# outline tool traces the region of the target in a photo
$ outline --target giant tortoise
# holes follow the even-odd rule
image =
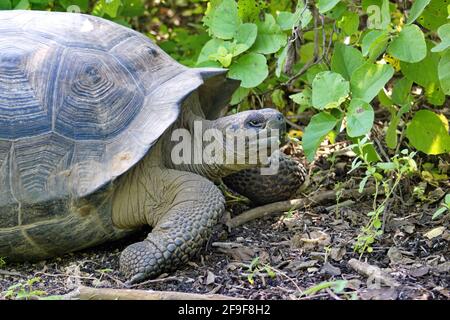
[[[258,153],[268,148],[262,141],[271,142],[282,138],[285,122],[281,113],[269,108],[223,116],[224,110],[239,82],[225,78],[226,70],[211,68],[187,68],[173,60],[144,35],[104,19],[81,14],[28,11],[0,11],[0,256],[9,261],[39,260],[88,247],[125,236],[145,225],[153,227],[146,239],[128,246],[120,256],[120,268],[131,283],[169,271],[186,262],[200,249],[224,210],[224,197],[216,185],[222,177],[233,174],[228,186],[257,184],[249,196],[255,199],[284,199],[303,181],[303,169],[294,161],[282,156],[279,174],[268,179],[254,171],[244,171],[268,163],[259,159],[252,163],[247,155],[242,163],[207,159],[199,162],[173,161],[173,151],[177,141],[172,138],[177,128],[192,133],[191,140],[195,140],[194,126],[221,132],[237,131],[241,134],[250,133],[243,147],[257,146]],[[229,141],[223,138],[222,150],[234,150]],[[280,181],[290,186],[286,188],[275,187]],[[279,130],[279,135],[268,134]],[[203,140],[199,148],[205,148]]]

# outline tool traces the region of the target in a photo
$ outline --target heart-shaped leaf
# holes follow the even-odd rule
[[[316,109],[321,110],[328,108],[335,108],[339,106],[348,96],[349,92],[349,82],[344,79],[340,74],[330,71],[325,71],[317,74],[312,84],[312,104]]]
[[[354,71],[351,77],[351,82],[350,80],[352,94],[352,98],[356,99],[360,99],[368,103],[370,103],[372,100],[384,86],[392,77],[394,73],[394,69],[389,65],[375,64],[369,63],[365,63]]]
[[[374,111],[371,105],[365,101],[356,99],[352,99],[349,106],[347,113],[347,126],[346,130],[349,137],[357,137],[362,136],[368,133],[371,129],[373,124],[374,118]]]
[[[387,52],[399,60],[411,63],[419,62],[425,58],[427,53],[427,48],[423,32],[420,29],[417,25],[409,25],[404,27],[397,37],[392,41],[388,47]]]
[[[325,112],[320,112],[312,117],[308,125],[305,130],[302,140],[303,144],[303,148],[308,160],[309,161],[313,161],[314,157],[316,151],[321,142],[325,137],[335,126],[338,120],[330,114]]]
[[[230,67],[229,71],[228,76],[233,79],[241,80],[241,86],[245,88],[252,88],[257,86],[265,80],[268,75],[268,70],[267,61],[264,55],[259,54],[255,53],[248,53],[243,55],[234,63]]]
[[[411,144],[418,150],[430,155],[441,154],[450,152],[450,136],[448,132],[448,122],[444,115],[440,116],[433,112],[428,110],[420,110],[415,113],[413,118],[407,128],[406,132],[406,136]]]

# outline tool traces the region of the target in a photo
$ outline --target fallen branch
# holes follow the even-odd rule
[[[355,202],[352,200],[346,200],[346,201],[329,206],[325,208],[328,212],[335,210],[337,208],[341,208],[350,206],[354,204]]]
[[[96,288],[80,286],[75,292],[69,295],[70,299],[83,300],[241,300],[241,299],[218,294],[200,294],[180,292],[144,290],[122,289]]]
[[[0,275],[10,276],[19,277],[25,277],[25,276],[17,272],[12,272],[5,270],[0,270]]]
[[[300,199],[296,199],[278,202],[265,205],[251,209],[229,220],[226,224],[229,228],[234,228],[250,221],[270,215],[274,213],[280,213],[301,208],[313,204],[318,204],[332,200],[336,200],[336,191],[331,190],[322,192],[314,196]],[[344,190],[342,193],[340,199],[351,198],[359,198],[366,195],[372,195],[375,191],[374,187],[365,188],[361,194],[357,189]],[[379,190],[379,194],[381,194],[381,190]]]
[[[380,269],[379,267],[368,264],[369,263],[362,262],[356,259],[352,259],[348,261],[348,265],[356,271],[362,275],[367,277],[375,283],[382,283],[390,287],[397,287],[401,285],[389,275],[385,272]]]

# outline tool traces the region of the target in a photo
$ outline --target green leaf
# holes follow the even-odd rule
[[[448,14],[447,10],[448,0],[432,0],[429,4],[424,10],[421,15],[417,20],[417,22],[426,28],[430,30],[435,31],[442,25],[448,22],[447,19]]]
[[[145,8],[143,0],[125,0],[123,3],[123,7],[120,14],[121,16],[130,17],[135,17],[143,15],[145,11]],[[88,4],[88,0],[84,0],[87,2]]]
[[[233,55],[223,46],[220,46],[215,54],[210,55],[210,59],[220,62],[223,67],[227,68],[231,63]]]
[[[411,144],[418,150],[431,155],[441,154],[450,152],[450,137],[448,131],[448,122],[444,115],[440,116],[433,112],[428,110],[420,110],[415,113],[413,118],[406,130],[406,136]]]
[[[382,170],[387,171],[391,171],[396,169],[396,164],[392,162],[380,162],[376,164],[376,167]]]
[[[273,103],[277,108],[279,110],[285,109],[284,108],[286,104],[284,97],[284,91],[280,89],[276,89],[272,92],[271,97],[271,99]]]
[[[269,14],[265,14],[265,21],[259,21],[256,23],[258,28],[258,34],[255,42],[252,48],[252,51],[265,54],[269,54],[277,52],[280,48],[286,44],[286,34],[282,31],[280,26],[276,22],[273,16]]]
[[[251,89],[240,87],[233,93],[232,98],[230,104],[232,105],[236,105],[240,103],[243,99],[247,97]]]
[[[243,21],[247,21],[252,22],[257,20],[258,19],[261,8],[261,7],[258,0],[238,0],[238,12],[239,16]]]
[[[312,83],[312,104],[316,109],[321,110],[328,108],[335,108],[339,106],[348,97],[349,91],[349,82],[343,78],[340,74],[330,71],[325,71],[317,74]]]
[[[365,35],[362,41],[361,48],[362,46],[362,52],[363,56],[368,56],[370,62],[375,61],[380,55],[385,50],[388,43],[389,39],[388,33],[384,30],[372,30]]]
[[[364,59],[360,51],[352,47],[345,45],[341,43],[336,43],[331,61],[331,70],[342,75],[345,79],[349,80],[354,70],[361,66],[364,62]]]
[[[268,75],[268,71],[267,60],[263,55],[255,53],[247,53],[240,57],[236,62],[232,64],[229,70],[228,77],[234,79],[241,80],[241,86],[245,88],[252,88],[257,86],[265,80]]]
[[[225,41],[220,39],[211,39],[204,45],[201,51],[197,60],[197,65],[198,65],[206,61],[211,60],[210,56],[216,53],[221,46],[225,46]]]
[[[0,10],[8,10],[12,9],[12,5],[10,0],[2,0],[4,1],[0,1]]]
[[[412,5],[411,10],[410,10],[408,19],[406,24],[408,25],[414,22],[422,13],[425,8],[430,2],[432,0],[415,0]]]
[[[396,81],[393,87],[392,94],[392,100],[395,104],[399,105],[403,105],[408,104],[411,102],[411,97],[410,92],[411,94],[412,81],[410,80],[405,77]]]
[[[315,153],[318,147],[322,141],[326,136],[335,126],[338,120],[327,112],[321,112],[313,116],[310,121],[305,130],[304,134],[302,138],[303,146],[304,151],[307,157],[308,161],[313,161]]]
[[[240,25],[238,29],[234,38],[238,46],[237,47],[238,49],[233,52],[233,56],[236,56],[248,50],[254,43],[256,39],[257,35],[257,27],[255,24],[251,23],[245,23]]]
[[[440,26],[438,30],[437,31],[438,34],[441,39],[441,43],[437,45],[433,48],[430,50],[433,52],[441,52],[445,50],[449,47],[450,47],[450,23],[447,23],[447,24]]]
[[[393,114],[387,130],[385,140],[388,147],[388,148],[392,149],[396,148],[397,144],[397,129],[400,119],[400,118],[397,114]]]
[[[306,78],[306,82],[312,84],[317,74],[324,71],[328,71],[328,69],[326,65],[324,64],[318,64],[311,66],[306,73],[306,76],[301,77],[304,79]]]
[[[28,0],[20,0],[14,8],[14,10],[26,10],[30,8],[30,4]]]
[[[368,143],[365,143],[362,149],[362,154],[359,149],[356,145],[352,150],[354,152],[359,156],[364,157],[370,162],[376,162],[381,160],[381,159],[376,150],[374,147],[372,142]],[[353,138],[349,137],[352,143],[357,144],[358,144],[361,139],[362,138],[355,137],[357,138]]]
[[[70,6],[75,5],[79,7],[82,13],[83,12],[87,12],[87,11],[89,8],[89,0],[60,0],[59,2],[63,8],[67,10]]]
[[[338,27],[345,33],[343,34],[350,36],[355,34],[358,32],[359,22],[359,15],[353,12],[346,12],[338,23]]]
[[[319,11],[320,13],[324,13],[330,10],[336,6],[340,1],[341,0],[318,0],[318,2],[317,6],[319,9]]]
[[[420,28],[416,25],[409,25],[404,27],[397,37],[392,41],[388,47],[387,52],[399,60],[411,63],[419,62],[425,58],[427,53],[427,48],[424,36]]]
[[[295,21],[295,17],[294,13],[283,11],[282,12],[278,12],[276,19],[277,24],[281,27],[282,30],[287,31],[285,30],[290,30],[293,28]]]
[[[289,96],[289,98],[293,100],[295,103],[300,105],[301,106],[306,106],[310,107],[311,105],[311,96],[312,94],[310,89],[309,88],[305,88],[303,91]]]
[[[433,214],[432,219],[432,220],[436,219],[441,215],[448,210],[446,207],[442,207],[440,208]]]
[[[389,65],[373,64],[369,63],[365,63],[354,71],[351,77],[351,82],[350,80],[352,95],[352,99],[360,99],[368,103],[370,103],[372,100],[384,86],[392,77],[394,73],[394,69]]]
[[[118,10],[122,3],[121,4],[121,0],[101,0],[103,11],[105,13],[111,17],[111,18],[115,18],[117,16]]]
[[[438,70],[438,66],[440,59],[440,54],[429,51],[427,51],[427,57],[418,63],[411,63],[401,62],[400,64],[402,72],[407,78],[423,87],[425,90],[425,96],[428,102],[434,105],[442,105],[445,101],[445,96],[439,80]],[[432,45],[429,41],[428,48]]]
[[[361,193],[363,192],[366,184],[369,178],[369,176],[365,176],[361,181],[359,185],[358,192]]]
[[[382,223],[379,219],[375,219],[377,220],[374,220],[373,224],[374,228],[378,229],[381,228],[382,224]]]
[[[391,21],[389,4],[389,0],[383,0],[381,10],[381,29],[387,29]]]
[[[301,29],[302,28],[306,27],[312,19],[312,15],[309,9],[303,10],[303,2],[299,1],[295,12],[293,13],[285,11],[278,12],[277,15],[276,20],[278,24],[284,30],[290,30],[296,25],[300,25]]]
[[[343,292],[343,290],[347,287],[348,281],[346,280],[335,280],[333,286],[333,290],[335,293],[339,293]]]
[[[287,58],[288,46],[285,46],[284,48],[278,56],[276,65],[275,74],[278,78],[280,77],[283,69],[285,65]]]
[[[233,0],[213,0],[208,3],[208,8],[203,19],[204,24],[208,27],[210,34],[218,38],[227,40],[233,38],[241,22],[238,13],[237,3]]]
[[[377,96],[377,97],[379,101],[381,106],[388,107],[388,109],[390,110],[392,108],[389,108],[390,107],[394,104],[393,103],[391,99],[386,93],[384,90],[380,90]]]
[[[365,135],[371,130],[373,124],[374,118],[374,111],[371,105],[364,101],[356,99],[352,99],[349,106],[347,113],[347,126],[346,130],[349,137],[357,137]]]
[[[445,205],[449,207],[450,210],[450,193],[449,193],[445,195],[444,201]]]
[[[324,14],[324,16],[333,20],[337,20],[341,19],[344,13],[347,12],[347,5],[341,2],[339,2],[335,7]]]
[[[48,3],[52,0],[30,0],[29,1],[31,4],[44,5],[50,4]]]
[[[445,95],[450,95],[450,50],[447,50],[441,58],[438,65],[438,75],[441,86],[443,90]]]
[[[417,63],[411,63],[401,62],[400,64],[402,72],[407,78],[425,88],[430,85],[439,81],[438,74],[438,65],[440,57],[438,53],[428,52],[426,57],[421,61]]]

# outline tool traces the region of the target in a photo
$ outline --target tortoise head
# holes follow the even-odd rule
[[[275,109],[267,108],[266,109],[245,111],[214,120],[209,128],[204,133],[204,138],[211,141],[210,137],[215,136],[217,141],[222,141],[222,151],[223,158],[218,158],[221,168],[224,172],[237,171],[247,168],[264,166],[269,163],[269,159],[273,152],[279,150],[280,144],[284,141],[286,130],[286,124],[284,116]],[[207,157],[210,155],[208,146],[206,145],[203,150]],[[210,135],[208,130],[214,130]],[[210,156],[215,160],[214,155]],[[215,130],[218,134],[214,135]]]
[[[280,144],[284,139],[286,128],[285,118],[282,114],[274,109],[266,108],[266,109],[246,111],[212,120],[206,120],[202,118],[194,118],[187,127],[175,130],[172,134],[172,142],[179,141],[171,146],[171,151],[165,154],[170,154],[171,167],[181,170],[191,171],[213,179],[220,178],[234,172],[249,168],[266,166],[273,152],[279,150]]]
[[[225,165],[228,169],[238,171],[245,168],[266,165],[272,153],[280,149],[280,144],[284,141],[286,130],[286,124],[284,116],[275,109],[267,108],[266,109],[246,111],[218,119],[214,123],[214,127],[220,130],[224,133],[224,144],[227,156]],[[234,158],[229,156],[234,153]]]

